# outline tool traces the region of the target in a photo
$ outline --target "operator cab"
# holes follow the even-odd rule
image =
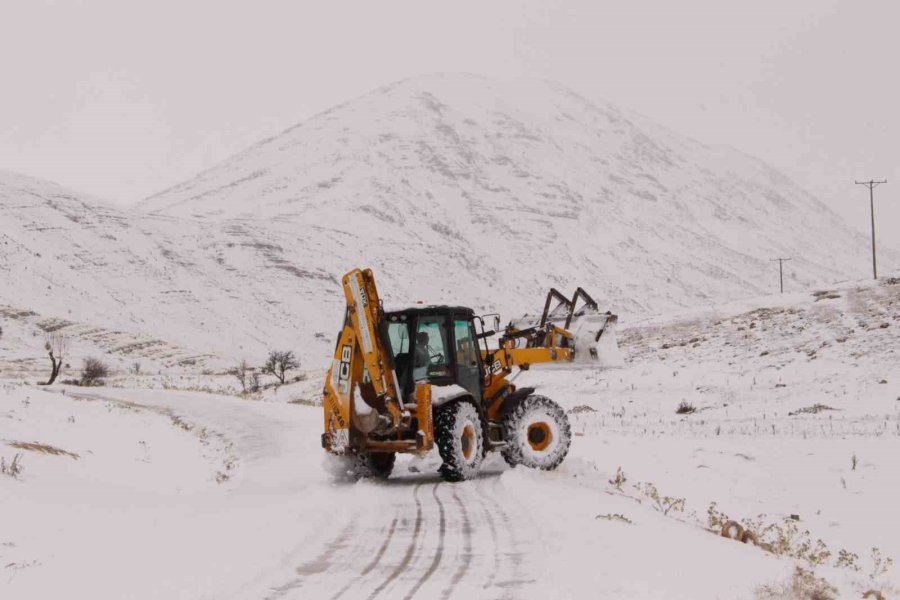
[[[416,382],[423,381],[438,386],[456,384],[470,392],[475,400],[480,403],[483,395],[483,370],[474,323],[474,314],[470,308],[443,306],[426,306],[385,313],[388,338],[394,359],[394,365],[403,398],[408,398],[415,388]]]

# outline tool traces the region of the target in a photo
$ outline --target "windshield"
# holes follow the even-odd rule
[[[440,316],[421,317],[418,321],[414,347],[413,379],[417,381],[433,377],[445,377],[450,376],[449,361],[449,355],[445,329],[443,325],[446,317]]]

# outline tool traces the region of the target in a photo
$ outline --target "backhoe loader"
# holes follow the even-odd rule
[[[474,478],[486,453],[499,450],[507,463],[551,471],[565,459],[572,438],[566,412],[549,398],[534,393],[534,387],[516,387],[512,382],[513,369],[525,370],[533,365],[579,363],[598,367],[615,366],[620,362],[615,337],[616,314],[600,312],[596,302],[580,287],[571,299],[552,288],[540,317],[525,317],[512,322],[499,333],[500,315],[476,316],[470,307],[421,305],[387,313],[382,306],[371,270],[353,269],[342,278],[347,310],[323,391],[324,427],[321,445],[341,462],[343,471],[355,477],[388,477],[397,453],[425,454],[436,445],[443,463],[439,471],[448,482]],[[485,330],[485,317],[493,317],[493,330]],[[488,345],[488,338],[499,335],[495,348]]]

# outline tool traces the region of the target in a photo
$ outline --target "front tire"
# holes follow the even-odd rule
[[[453,401],[435,409],[434,428],[436,444],[443,462],[440,472],[446,481],[454,482],[471,479],[477,475],[484,453],[483,429],[481,416],[474,405],[465,401]]]
[[[558,467],[567,455],[571,441],[571,431],[568,419],[562,408],[547,397],[536,395],[530,395],[516,405],[507,415],[504,420],[506,443],[501,452],[507,463],[511,466],[521,465],[542,470],[552,470]]]

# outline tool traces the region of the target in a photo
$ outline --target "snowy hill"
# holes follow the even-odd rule
[[[493,302],[521,299],[533,303],[549,284],[567,288],[581,284],[625,313],[643,313],[772,291],[778,276],[769,258],[791,256],[789,287],[862,275],[867,264],[865,240],[852,232],[819,202],[766,164],[729,149],[707,147],[607,104],[591,102],[556,84],[538,81],[499,82],[468,75],[436,75],[402,81],[325,112],[251,148],[195,178],[144,201],[142,208],[155,214],[225,220],[266,218],[293,222],[297,235],[332,252],[339,265],[356,264],[362,258],[386,274],[427,281],[421,294],[432,288],[436,273],[449,292],[462,283],[459,301],[472,302],[472,294]]]
[[[125,361],[144,360],[144,367],[203,366],[213,353],[232,360],[243,356],[256,360],[271,345],[294,347],[303,332],[316,354],[329,352],[312,333],[335,329],[340,308],[318,328],[310,322],[318,305],[339,299],[340,289],[332,274],[321,269],[302,270],[280,257],[278,244],[285,235],[256,223],[207,224],[124,211],[81,197],[50,183],[0,171],[0,325],[5,332],[0,341],[0,360],[25,356],[44,358],[42,334],[57,331],[71,337],[76,351],[109,353]],[[321,289],[298,286],[296,282],[318,277],[329,284]]]
[[[6,330],[18,327],[15,344],[0,338],[0,356],[41,356],[42,333],[60,328],[91,347],[129,360],[142,358],[160,366],[222,365],[242,357],[257,361],[271,347],[294,348],[314,368],[330,353],[343,306],[339,277],[352,266],[372,266],[388,304],[436,299],[509,315],[539,308],[549,286],[570,292],[579,284],[626,318],[758,295],[778,285],[773,256],[791,256],[786,285],[791,289],[860,276],[867,267],[867,240],[851,231],[814,198],[759,161],[730,150],[703,146],[605,104],[590,102],[555,84],[531,81],[497,82],[471,76],[447,75],[408,79],[337,107],[258,144],[192,180],[150,198],[135,210],[117,209],[42,181],[0,171],[0,305]],[[898,257],[883,253],[884,268],[899,264]]]

